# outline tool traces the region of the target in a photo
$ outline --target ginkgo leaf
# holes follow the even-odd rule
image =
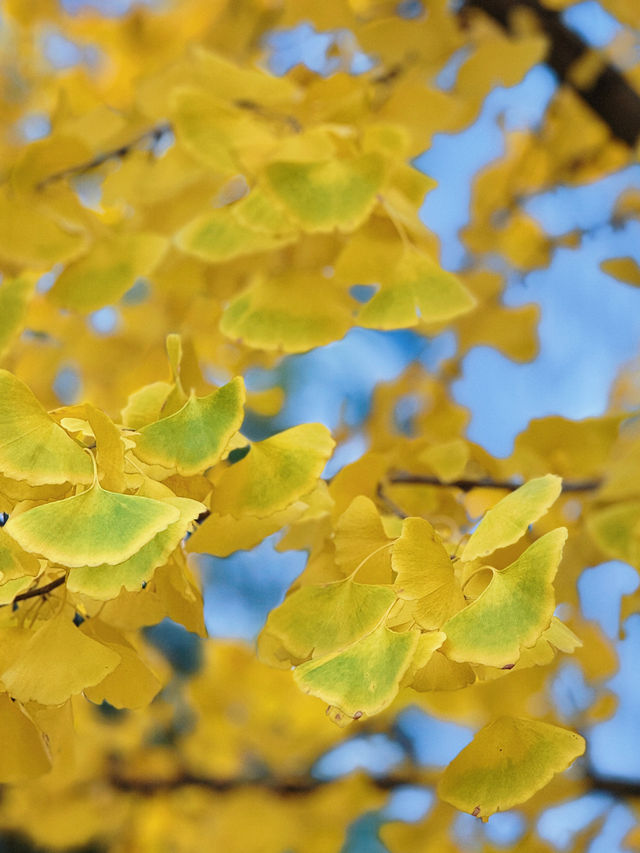
[[[590,511],[586,519],[586,527],[591,537],[602,551],[609,557],[625,561],[640,569],[640,501],[624,501]]]
[[[476,676],[472,668],[469,664],[449,660],[443,653],[436,649],[430,657],[426,664],[415,672],[409,685],[413,689],[419,692],[438,691],[452,691],[462,689],[475,682]]]
[[[461,559],[468,561],[487,556],[496,550],[514,543],[526,532],[527,528],[545,514],[561,493],[563,480],[552,473],[542,477],[531,480],[503,498],[491,509],[484,516],[468,541],[461,555]]]
[[[92,464],[87,454],[47,413],[27,386],[6,370],[0,370],[0,470],[5,475],[17,480],[24,480],[31,485],[60,484],[65,482],[78,483],[90,483],[92,478]]]
[[[42,734],[20,704],[13,702],[7,693],[2,693],[0,697],[0,729],[3,734],[3,743],[0,752],[0,783],[5,784],[13,784],[37,777],[47,772],[51,766],[51,758]]]
[[[636,286],[640,286],[640,267],[634,259],[630,257],[620,257],[618,258],[609,258],[600,263],[600,267],[604,272],[622,282]]]
[[[418,641],[410,664],[403,678],[402,684],[412,686],[414,680],[419,672],[423,671],[433,656],[434,652],[439,649],[447,636],[442,631],[426,631],[419,634]]]
[[[168,382],[158,381],[142,387],[131,394],[128,399],[127,404],[121,411],[123,425],[136,431],[160,418],[164,404],[172,389],[172,385]]]
[[[26,550],[39,554],[56,563],[69,567],[98,566],[104,563],[115,565],[130,558],[159,533],[178,520],[180,514],[178,509],[168,503],[142,497],[105,491],[97,482],[85,492],[60,501],[53,501],[33,508],[10,518],[4,529]]]
[[[253,230],[233,217],[227,208],[206,212],[189,223],[176,234],[175,242],[180,250],[210,263],[218,263],[253,254],[272,250],[285,245],[295,239],[295,232],[285,232],[281,235]]]
[[[39,269],[45,268],[50,269],[54,264],[67,261],[77,256],[86,248],[86,240],[84,234],[61,223],[58,218],[37,207],[32,199],[26,200],[13,197],[6,192],[0,192],[0,257],[14,264]]]
[[[1,681],[12,696],[22,702],[35,701],[45,705],[60,705],[73,695],[80,693],[84,688],[99,683],[120,664],[120,656],[111,649],[85,636],[64,613],[48,621],[34,633],[17,659],[1,676]]]
[[[266,168],[265,173],[269,186],[290,213],[307,232],[329,232],[336,228],[347,232],[355,230],[369,215],[376,201],[376,195],[382,185],[386,172],[385,161],[379,154],[372,152],[348,159],[334,159],[322,162],[309,163],[301,162],[273,162]]]
[[[392,566],[397,575],[394,588],[400,598],[415,601],[414,616],[420,625],[427,629],[439,628],[451,616],[465,606],[464,597],[459,583],[454,573],[452,562],[440,538],[430,523],[422,518],[408,518],[404,520],[402,534],[395,544],[392,556]]]
[[[65,417],[60,421],[66,429],[69,419],[75,417],[86,421],[95,440],[97,469],[101,485],[108,490],[119,491],[124,490],[124,458],[125,446],[122,440],[120,430],[104,412],[88,403],[67,407],[52,414],[57,414],[64,412]]]
[[[393,275],[384,282],[381,288],[361,309],[358,316],[358,324],[369,328],[390,329],[414,326],[421,320],[429,325],[448,321],[471,310],[476,305],[474,297],[455,275],[442,269],[438,264],[426,255],[411,249],[406,250],[394,268]]]
[[[555,774],[564,771],[585,751],[585,741],[579,734],[544,722],[505,716],[497,719],[479,731],[469,745],[462,750],[446,769],[438,785],[439,796],[459,809],[485,820],[496,812],[506,810],[527,800],[549,782]]]
[[[282,204],[272,195],[257,185],[252,188],[249,194],[235,204],[232,209],[232,215],[237,222],[254,232],[272,235],[292,235],[297,233],[298,229]]]
[[[0,281],[0,357],[6,351],[14,338],[21,330],[25,319],[28,302],[34,290],[35,278],[25,276],[9,280]]]
[[[204,398],[192,394],[182,408],[174,414],[141,428],[136,443],[136,455],[145,462],[159,464],[166,468],[173,469],[186,476],[202,473],[220,459],[231,438],[240,428],[244,415],[243,407],[245,398],[244,382],[239,376]]]
[[[330,279],[326,279],[322,275],[299,272],[265,278],[259,276],[242,292],[231,301],[224,311],[220,323],[220,329],[223,334],[258,349],[279,350],[292,353],[306,351],[342,338],[352,324],[352,301],[345,291]]]
[[[231,515],[223,515],[211,514],[201,523],[187,541],[185,549],[189,552],[205,553],[215,556],[224,557],[238,550],[250,550],[264,539],[297,519],[308,508],[305,503],[298,501],[283,509],[264,518],[250,516],[235,518]]]
[[[538,539],[512,564],[502,571],[492,570],[493,576],[489,584],[478,598],[446,622],[442,629],[448,636],[442,651],[454,661],[477,663],[500,667],[513,664],[518,660],[521,647],[531,647],[550,623],[556,605],[552,582],[557,570],[567,536],[567,528],[556,528]]]
[[[89,254],[68,265],[58,278],[48,296],[61,306],[83,312],[88,312],[117,301],[134,283],[136,279],[149,274],[159,261],[166,249],[167,243],[165,238],[151,233],[117,234],[96,243]]]
[[[26,575],[32,577],[40,571],[40,563],[35,556],[24,551],[6,532],[4,528],[0,528],[0,584]]]
[[[158,533],[125,561],[115,564],[107,564],[74,568],[69,574],[67,581],[67,589],[72,592],[80,592],[98,600],[109,600],[118,596],[122,589],[133,591],[141,589],[142,585],[149,581],[157,567],[164,564],[184,537],[190,525],[206,508],[204,504],[187,498],[174,497],[166,499],[166,504],[178,510],[180,518]]]
[[[320,586],[303,586],[288,596],[282,604],[270,613],[264,631],[279,639],[292,658],[301,661],[313,656],[317,658],[346,647],[373,629],[395,601],[395,594],[388,587],[357,583],[347,580]]]
[[[344,650],[335,652],[324,657],[310,660],[295,669],[294,678],[303,691],[320,698],[353,718],[379,713],[392,702],[397,694],[401,680],[409,666],[418,641],[419,632],[413,631],[398,633],[391,631],[383,624]]]
[[[95,686],[84,688],[85,696],[92,702],[100,704],[104,701],[117,708],[141,709],[149,704],[161,689],[162,683],[140,657],[136,650],[125,638],[122,634],[97,618],[83,622],[81,629],[85,635],[112,650],[120,657],[120,664]]]
[[[360,583],[391,583],[391,541],[386,534],[378,512],[372,500],[363,495],[358,495],[336,522],[334,543],[336,563],[347,575],[357,571],[357,578]]]
[[[218,482],[211,501],[211,510],[220,514],[231,514],[238,518],[245,515],[264,517],[283,509],[313,489],[335,445],[327,428],[322,424],[308,423],[288,429],[260,442],[251,445],[250,452],[241,460],[224,471]]]

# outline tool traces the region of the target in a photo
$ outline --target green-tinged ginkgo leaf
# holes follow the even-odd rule
[[[0,584],[25,576],[33,577],[40,571],[40,561],[33,555],[26,552],[8,535],[4,529],[0,527]]]
[[[586,518],[586,527],[592,538],[605,555],[611,558],[625,561],[640,569],[640,501],[635,500],[617,503],[598,509],[589,511]]]
[[[18,480],[24,480],[31,485],[60,484],[65,482],[78,483],[90,483],[92,478],[92,464],[87,454],[47,413],[27,386],[6,370],[0,370],[0,471],[8,477]]]
[[[500,717],[479,731],[469,745],[462,750],[446,769],[438,785],[439,796],[459,809],[485,820],[496,812],[506,810],[526,801],[549,782],[555,774],[566,770],[576,758],[584,753],[585,740],[577,733],[540,721],[509,717]]]
[[[99,566],[104,563],[115,565],[129,559],[156,535],[178,520],[180,513],[176,506],[148,498],[105,491],[97,482],[85,492],[60,501],[53,501],[33,508],[10,518],[5,529],[25,550],[39,554],[54,562],[68,567]]]
[[[211,501],[211,510],[220,514],[231,514],[238,518],[245,515],[264,517],[283,509],[313,489],[335,445],[327,428],[322,424],[308,423],[291,428],[252,445],[249,453],[241,460],[224,471],[218,482]]]
[[[180,230],[176,236],[176,245],[184,252],[210,263],[219,263],[243,256],[271,250],[281,247],[295,239],[295,232],[284,233],[280,235],[261,231],[254,231],[233,217],[227,207],[219,210],[212,210],[198,217]]]
[[[235,204],[231,210],[234,219],[246,228],[255,233],[284,236],[297,234],[298,229],[282,204],[271,194],[266,192],[260,186],[252,188],[249,194]]]
[[[609,258],[600,263],[600,267],[604,272],[620,281],[637,287],[640,286],[640,266],[633,258],[626,256],[627,257]]]
[[[224,311],[220,323],[220,329],[224,335],[257,349],[303,352],[342,338],[352,324],[352,301],[343,288],[320,274],[293,272],[282,276],[257,277],[245,290],[232,300]]]
[[[514,664],[518,659],[521,647],[531,647],[550,623],[556,605],[552,582],[558,568],[567,534],[566,528],[557,528],[544,535],[530,546],[516,561],[502,571],[495,571],[489,584],[477,599],[455,615],[442,627],[448,638],[443,647],[444,653],[453,660],[500,667]]]
[[[351,503],[338,520],[335,530],[335,560],[346,575],[357,572],[357,578],[360,583],[391,583],[391,542],[386,534],[378,512],[372,500],[360,494]]]
[[[120,656],[111,649],[85,636],[73,623],[64,611],[61,615],[48,621],[34,633],[17,659],[0,677],[10,695],[22,702],[34,701],[44,705],[60,705],[73,695],[80,693],[84,688],[99,683],[120,664]]]
[[[206,508],[204,504],[187,498],[174,497],[166,499],[166,504],[178,510],[180,518],[158,533],[130,557],[121,563],[82,567],[73,569],[68,575],[67,588],[72,592],[80,592],[98,600],[109,600],[118,596],[123,588],[129,591],[137,591],[151,579],[157,567],[164,564],[184,537],[190,525]]]
[[[224,557],[238,550],[250,550],[267,537],[299,518],[308,507],[304,502],[297,501],[284,509],[264,518],[249,516],[236,519],[231,515],[222,515],[212,514],[201,523],[187,541],[186,548],[187,552],[205,553],[215,556]]]
[[[303,691],[320,698],[353,718],[376,714],[389,705],[397,694],[400,683],[409,665],[418,641],[419,631],[396,633],[381,625],[369,634],[344,650],[335,652],[324,657],[310,660],[295,669],[294,678]]]
[[[491,509],[485,515],[471,536],[462,553],[461,559],[468,561],[487,556],[496,550],[514,543],[526,532],[527,528],[545,514],[561,493],[563,480],[552,473],[542,477],[531,480],[503,498]]]
[[[288,596],[282,604],[270,613],[264,632],[277,637],[293,659],[300,661],[313,656],[318,658],[349,646],[376,626],[396,599],[395,593],[387,587],[356,583],[350,580],[319,586],[303,586]]]
[[[376,201],[376,196],[382,185],[386,174],[385,160],[378,154],[373,152],[348,159],[334,159],[316,163],[294,162],[273,162],[265,170],[267,181],[271,189],[304,230],[311,232],[329,232],[336,228],[347,232],[355,230],[369,215]]]
[[[11,784],[25,781],[46,773],[51,768],[51,758],[42,734],[20,704],[13,702],[7,694],[3,692],[0,696],[0,728],[2,732],[3,742],[0,752],[0,784]]]
[[[244,415],[245,390],[243,380],[238,377],[205,397],[197,397],[192,394],[182,408],[174,414],[141,428],[136,443],[136,455],[145,462],[158,464],[166,468],[173,469],[186,476],[202,473],[220,459],[230,439],[240,428]]]
[[[271,126],[260,118],[258,111],[231,103],[226,99],[213,97],[205,90],[187,87],[177,87],[172,90],[169,102],[170,114],[179,142],[194,158],[220,176],[228,178],[242,173],[244,169],[262,163],[269,150],[277,144],[277,138]]]
[[[162,683],[140,657],[137,651],[125,638],[122,634],[98,619],[92,619],[84,622],[81,628],[84,634],[117,654],[121,658],[118,666],[96,685],[84,689],[85,696],[94,703],[100,704],[104,701],[117,708],[139,709],[148,705],[161,689]]]
[[[406,518],[403,524],[402,534],[394,546],[392,557],[392,566],[397,575],[394,588],[400,598],[415,601],[415,607],[419,613],[415,618],[421,626],[427,629],[439,628],[451,616],[465,606],[464,597],[459,583],[454,573],[452,562],[439,536],[429,522],[420,518]]]
[[[388,329],[411,327],[421,321],[428,324],[436,324],[448,321],[471,310],[475,304],[475,298],[455,275],[442,269],[436,262],[424,254],[408,248],[394,266],[392,274],[381,282],[381,288],[361,309],[358,316],[358,324],[369,328]]]
[[[0,281],[0,357],[6,351],[14,338],[21,330],[25,319],[28,302],[34,289],[35,279],[28,277],[22,277],[9,280]]]
[[[167,244],[165,237],[150,233],[114,234],[96,243],[89,254],[68,265],[57,279],[49,294],[50,298],[63,307],[83,312],[88,312],[117,301],[134,284],[136,279],[149,274],[157,264],[165,251]]]

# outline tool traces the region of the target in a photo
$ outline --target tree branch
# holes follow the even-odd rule
[[[603,59],[602,69],[595,79],[583,88],[572,79],[571,72],[577,62],[592,50],[579,36],[564,24],[561,14],[546,7],[538,0],[463,0],[462,10],[473,8],[481,9],[509,31],[518,9],[527,9],[535,15],[542,31],[549,39],[549,50],[545,62],[557,75],[561,82],[571,86],[584,101],[608,126],[613,135],[631,147],[635,146],[640,139],[640,96],[633,88],[622,73]]]
[[[462,478],[457,480],[446,482],[433,475],[421,475],[404,472],[394,472],[389,475],[388,482],[392,484],[425,485],[446,488],[457,488],[467,493],[476,488],[487,488],[514,491],[521,486],[522,482],[511,480],[496,480],[489,478],[470,479]],[[567,481],[562,484],[562,493],[574,493],[595,491],[602,485],[602,481],[596,479],[580,481]]]
[[[105,151],[88,160],[47,176],[36,185],[37,190],[43,190],[50,184],[78,175],[84,174],[112,160],[124,158],[135,148],[147,141],[157,143],[163,135],[171,131],[173,126],[168,122],[162,122],[145,131],[126,143],[116,148]]]
[[[62,585],[66,579],[66,575],[62,575],[42,587],[36,587],[15,596],[11,603],[13,605],[19,602],[40,596],[45,596],[50,592]]]

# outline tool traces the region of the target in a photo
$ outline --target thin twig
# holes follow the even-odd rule
[[[524,483],[513,480],[495,480],[491,478],[468,479],[464,478],[451,481],[444,481],[433,475],[421,475],[404,472],[395,472],[390,474],[388,480],[389,484],[425,485],[446,488],[456,488],[466,492],[479,488],[487,488],[514,491]],[[602,485],[602,481],[595,479],[580,481],[567,481],[562,483],[562,492],[569,493],[595,491]]]
[[[15,596],[11,603],[13,604],[39,596],[45,596],[50,592],[62,585],[66,579],[66,575],[63,575],[41,587],[36,587]]]
[[[168,122],[162,122],[143,132],[130,141],[116,148],[105,151],[86,161],[66,168],[43,178],[36,186],[37,190],[42,190],[51,184],[61,180],[86,173],[103,165],[111,160],[124,158],[135,148],[147,140],[152,140],[156,142],[165,134],[172,130],[172,125]]]

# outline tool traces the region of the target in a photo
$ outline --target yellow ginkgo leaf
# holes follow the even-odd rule
[[[22,702],[34,701],[44,705],[60,705],[71,696],[79,693],[86,687],[97,684],[120,664],[120,656],[114,651],[84,635],[64,613],[48,621],[34,633],[17,659],[0,677],[10,695]]]
[[[294,235],[298,229],[282,204],[271,194],[266,192],[261,187],[257,186],[252,188],[249,194],[235,204],[231,211],[235,220],[251,231],[268,235]]]
[[[51,759],[42,734],[20,704],[13,702],[7,694],[3,692],[0,696],[0,728],[3,733],[3,747],[0,753],[0,783],[7,784],[23,782],[46,773],[51,768]]]
[[[475,304],[474,297],[454,274],[446,271],[425,254],[409,248],[403,254],[394,269],[392,276],[382,283],[381,288],[361,309],[358,316],[358,324],[369,328],[388,329],[410,327],[421,321],[428,324],[437,324],[449,321],[471,310]]]
[[[561,493],[563,480],[552,473],[542,477],[531,480],[503,498],[491,509],[485,515],[471,536],[462,553],[461,559],[468,561],[487,556],[496,550],[514,543],[526,532],[527,528],[545,514]]]
[[[382,186],[386,172],[385,161],[379,154],[372,152],[348,159],[334,159],[322,162],[309,163],[301,162],[273,162],[264,170],[270,188],[304,230],[311,232],[329,232],[337,228],[347,232],[353,231],[367,219],[376,201],[376,195]]]
[[[63,413],[62,425],[67,429],[68,425],[67,419],[76,418],[84,420],[89,424],[90,430],[89,435],[93,435],[96,448],[96,461],[100,482],[104,488],[115,491],[120,491],[124,489],[124,458],[125,446],[122,440],[120,430],[104,412],[88,403],[66,407],[53,413],[58,416]]]
[[[0,527],[0,584],[25,576],[33,577],[39,573],[40,564],[37,558],[26,552],[6,533],[4,529]]]
[[[288,429],[260,442],[251,445],[249,453],[242,459],[224,471],[218,482],[211,501],[211,510],[220,514],[230,514],[238,518],[245,515],[266,517],[285,508],[313,489],[335,445],[327,428],[323,424],[307,423]]]
[[[253,230],[232,216],[228,208],[208,211],[187,224],[176,234],[176,244],[180,250],[209,263],[219,263],[255,253],[269,251],[283,246],[295,239],[295,233],[290,230],[279,234]]]
[[[98,619],[91,619],[84,622],[80,629],[85,635],[112,650],[120,657],[120,662],[114,670],[106,675],[104,679],[94,686],[85,688],[84,694],[92,702],[100,704],[104,701],[117,708],[140,709],[148,705],[161,689],[162,683],[141,658],[134,647],[128,642],[122,634]]]
[[[166,504],[178,510],[179,518],[155,536],[126,560],[117,564],[107,564],[74,568],[69,574],[66,587],[73,592],[79,592],[98,600],[106,601],[117,597],[123,589],[130,591],[138,590],[151,579],[157,567],[165,563],[184,537],[189,527],[201,513],[206,511],[205,505],[191,499],[175,497],[166,500]]]
[[[360,583],[380,584],[391,583],[391,541],[386,534],[378,512],[373,501],[365,496],[361,495],[355,498],[338,520],[335,530],[335,561],[347,576],[357,570],[357,578]]]
[[[240,428],[244,415],[243,404],[246,397],[242,378],[237,377],[206,397],[197,397],[192,394],[182,408],[176,413],[141,428],[136,444],[136,455],[145,462],[158,464],[166,468],[173,469],[186,476],[202,473],[220,459],[231,438]]]
[[[264,631],[278,638],[293,660],[302,661],[312,656],[317,658],[346,647],[375,628],[395,600],[395,594],[388,587],[357,583],[347,580],[320,586],[303,586],[288,596],[282,604],[270,613]]]
[[[640,286],[640,267],[634,259],[630,257],[620,257],[607,259],[600,263],[600,267],[604,272],[622,282],[636,286]]]
[[[115,565],[129,559],[160,532],[179,519],[180,513],[176,506],[148,498],[105,491],[97,482],[85,492],[60,501],[53,501],[33,508],[10,518],[4,529],[26,550],[41,555],[54,562],[68,567],[99,566],[104,563]]]
[[[6,370],[0,370],[0,471],[8,477],[18,480],[24,480],[31,485],[61,484],[65,482],[78,483],[90,483],[92,478],[92,464],[86,453],[47,413],[27,386]]]
[[[446,620],[464,607],[464,597],[459,583],[454,573],[452,562],[440,538],[430,523],[422,518],[408,518],[404,520],[402,534],[395,544],[392,556],[392,566],[397,575],[394,588],[399,598],[415,601],[414,617],[423,628],[432,629],[441,627]]]
[[[250,550],[267,537],[299,518],[308,506],[299,500],[284,509],[264,518],[250,516],[235,518],[231,515],[222,515],[212,514],[203,521],[187,541],[186,548],[187,552],[205,553],[215,556],[224,557],[238,550]]]
[[[245,290],[232,300],[224,311],[220,323],[220,329],[224,335],[255,348],[288,352],[303,352],[315,347],[322,346],[343,337],[353,323],[352,310],[353,302],[342,287],[321,275],[300,272],[265,278],[257,277]]]
[[[35,283],[35,278],[24,276],[19,278],[0,281],[0,357],[7,350],[12,341],[21,330],[26,315],[27,305],[33,291]]]
[[[27,201],[16,198],[5,191],[0,194],[0,257],[13,264],[41,269],[45,268],[50,269],[54,264],[67,261],[79,255],[86,246],[84,235],[67,227],[59,222],[57,217],[53,217],[37,207],[31,199]]]
[[[526,801],[549,782],[555,774],[566,770],[576,758],[584,753],[585,740],[577,733],[540,721],[510,717],[500,717],[479,731],[469,745],[462,750],[446,769],[438,785],[439,796],[459,809],[485,820],[496,812],[506,810]]]
[[[611,558],[625,561],[640,569],[640,500],[618,502],[598,509],[589,511],[586,518],[586,527],[591,537],[605,555]]]
[[[549,625],[554,611],[555,599],[552,582],[558,568],[567,534],[566,528],[557,528],[544,535],[530,546],[516,561],[502,571],[495,571],[489,584],[476,600],[452,617],[441,629],[448,635],[442,651],[452,660],[500,667],[514,664],[518,659],[521,648],[533,646],[538,638]]]
[[[149,233],[116,234],[96,243],[89,254],[68,265],[58,278],[48,296],[61,306],[83,312],[88,312],[117,301],[135,282],[138,277],[148,275],[156,265],[165,251],[167,244],[166,239],[158,235]]]
[[[295,669],[294,678],[303,691],[320,698],[352,718],[357,718],[378,713],[390,704],[398,693],[399,685],[410,663],[418,641],[419,632],[413,631],[398,633],[391,631],[383,624],[344,650],[335,652],[324,657],[310,660]]]
[[[470,665],[449,660],[443,653],[436,649],[425,664],[413,674],[413,678],[408,686],[419,692],[460,690],[473,683],[476,679],[475,673]],[[429,632],[439,634],[442,632]]]

